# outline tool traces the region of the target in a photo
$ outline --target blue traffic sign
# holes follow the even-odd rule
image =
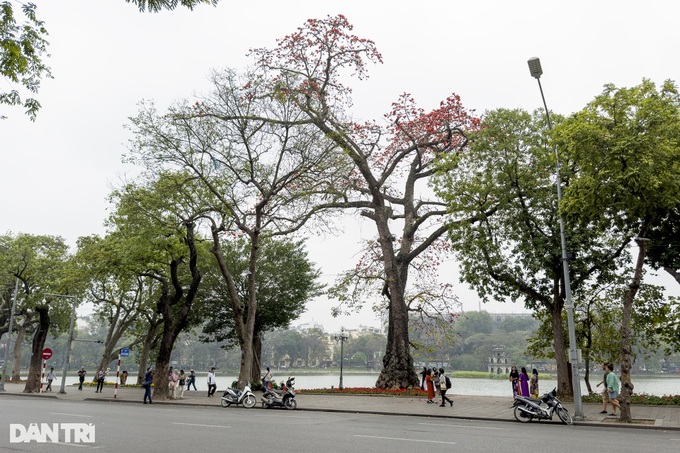
[[[129,357],[130,351],[128,348],[121,348],[120,351],[120,357]]]

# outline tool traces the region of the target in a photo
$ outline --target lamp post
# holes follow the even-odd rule
[[[0,381],[0,391],[5,391],[5,385],[7,372],[8,362],[8,354],[10,350],[11,344],[11,340],[13,325],[13,321],[17,297],[19,280],[17,276],[15,279],[15,285],[13,297],[13,301],[11,306],[7,336],[2,374]]]
[[[340,370],[340,374],[339,389],[342,390],[343,388],[343,372],[344,350],[344,342],[348,340],[349,336],[347,332],[344,331],[343,327],[340,334],[336,334],[335,340],[341,342],[341,353]]]
[[[73,299],[69,331],[68,341],[64,359],[62,376],[60,389],[59,392],[61,394],[66,394],[65,387],[65,383],[67,372],[69,367],[70,359],[70,352],[72,347],[73,337],[73,331],[74,327],[77,303],[77,297],[70,295],[65,295],[49,293],[45,293],[44,296],[71,298]]]
[[[574,321],[574,307],[572,298],[568,257],[563,217],[560,213],[558,217],[560,226],[562,259],[565,288],[565,307],[567,311],[567,315],[569,336],[569,357],[571,365],[572,375],[572,384],[575,412],[575,417],[584,418],[582,406],[580,383],[578,350],[576,344],[576,339]],[[552,125],[549,113],[539,77],[543,74],[539,58],[533,57],[528,60],[528,64],[531,76],[537,79],[546,115],[549,130],[552,130]],[[558,150],[555,144],[554,151],[556,162],[556,180],[558,203],[558,209],[562,199],[560,168]]]

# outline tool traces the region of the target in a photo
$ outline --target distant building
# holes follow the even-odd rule
[[[507,356],[507,352],[505,346],[494,346],[491,357],[489,357],[488,372],[494,374],[509,374],[510,372],[511,365]]]

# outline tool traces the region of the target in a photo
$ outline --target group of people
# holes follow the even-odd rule
[[[169,390],[173,399],[183,399],[184,391],[189,391],[193,385],[195,392],[197,389],[195,383],[196,375],[193,369],[187,375],[183,369],[178,372],[175,368],[171,366],[168,371],[167,376]],[[144,404],[152,404],[151,386],[155,373],[152,367],[149,367],[145,374],[144,380],[141,385],[145,391],[143,400]],[[214,379],[214,368],[212,368],[211,371]],[[208,382],[210,383],[210,372],[209,374]],[[211,390],[209,385],[209,395]]]
[[[608,414],[611,416],[617,416],[617,409],[620,409],[620,404],[617,398],[620,391],[620,381],[617,375],[613,372],[614,368],[611,363],[603,362],[601,366],[604,372],[603,380],[598,383],[597,388],[604,383],[603,398],[602,396],[603,406],[603,410],[599,413],[603,414],[607,414],[607,404],[611,402],[612,412]]]
[[[513,396],[528,396],[535,399],[538,399],[539,389],[539,377],[537,369],[533,367],[531,376],[528,375],[525,367],[521,367],[521,371],[519,373],[516,366],[512,366],[509,378],[512,386]]]
[[[167,374],[169,390],[173,399],[183,399],[185,388],[188,390],[193,383],[194,390],[196,390],[195,383],[195,374],[193,370],[191,370],[188,376],[182,368],[179,372],[171,366]]]
[[[97,384],[95,393],[100,393],[103,391],[105,380],[107,373],[106,371],[102,366],[96,374],[96,380]],[[84,367],[80,367],[82,368],[78,371],[79,385],[78,390],[82,391],[82,387],[87,373]],[[49,382],[49,376],[48,379]]]
[[[441,402],[440,407],[445,407],[445,403],[448,401],[451,407],[454,401],[446,396],[448,389],[451,388],[451,381],[445,374],[445,370],[442,368],[437,369],[433,368],[424,367],[420,374],[422,375],[421,389],[427,391],[427,404],[433,404],[437,393],[441,396]]]

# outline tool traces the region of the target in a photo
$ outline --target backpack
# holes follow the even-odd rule
[[[445,376],[446,386],[447,389],[450,389],[452,386],[450,378],[447,376]]]

